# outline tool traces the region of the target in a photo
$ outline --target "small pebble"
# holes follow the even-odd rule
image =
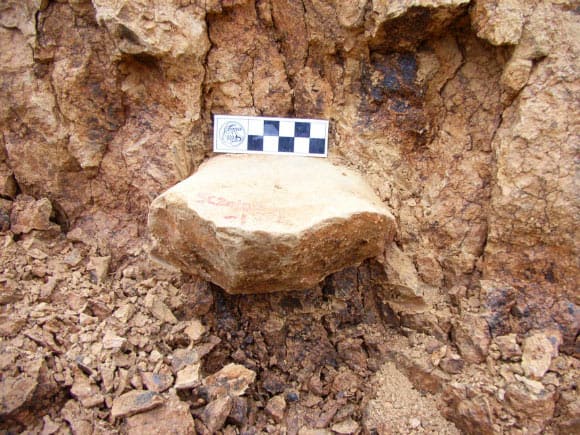
[[[299,399],[299,397],[297,393],[293,391],[286,393],[286,401],[291,403],[293,402],[297,402]]]

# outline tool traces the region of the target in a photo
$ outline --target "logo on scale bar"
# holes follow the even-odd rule
[[[234,148],[238,147],[243,144],[246,136],[245,128],[239,122],[235,121],[228,121],[222,126],[220,130],[219,137],[221,142],[224,146]]]

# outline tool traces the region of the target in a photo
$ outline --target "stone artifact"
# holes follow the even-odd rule
[[[224,155],[208,161],[193,175],[165,192],[152,203],[149,216],[149,227],[154,243],[152,254],[157,259],[210,280],[232,294],[306,289],[315,285],[327,275],[382,253],[386,242],[390,241],[396,224],[391,214],[361,177],[353,171],[319,159],[256,155]]]

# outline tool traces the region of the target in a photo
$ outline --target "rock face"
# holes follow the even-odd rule
[[[370,376],[383,356],[397,353],[397,362],[420,391],[443,391],[445,413],[464,433],[580,433],[580,401],[577,394],[580,318],[577,162],[580,79],[580,26],[577,1],[499,0],[302,0],[165,0],[4,0],[0,2],[0,346],[0,433],[118,433],[163,433],[174,430],[161,421],[168,418],[189,432],[209,433],[200,413],[189,416],[189,407],[200,410],[220,398],[203,378],[231,361],[241,365],[224,377],[237,379],[242,366],[254,370],[246,397],[234,396],[222,432],[274,432],[297,427],[299,433],[329,433],[332,428],[347,432],[353,420],[367,428],[359,406],[369,398]],[[324,118],[330,120],[328,160],[359,170],[397,220],[397,233],[382,259],[334,273],[310,291],[234,296],[215,290],[205,279],[160,268],[148,259],[147,212],[153,199],[197,170],[212,155],[210,135],[214,113]],[[444,432],[430,415],[416,412],[390,412],[382,430]],[[112,420],[112,406],[133,389],[151,405],[154,391],[165,401],[155,408]],[[223,415],[230,406],[227,399],[214,403],[206,415]],[[179,374],[183,406],[168,398]],[[266,413],[265,405],[282,394],[287,408],[273,407]],[[300,401],[291,400],[286,387],[300,386]],[[201,316],[206,333],[188,322]],[[395,337],[376,331],[386,323]],[[392,388],[394,406],[402,402]]]
[[[5,49],[0,60],[0,76],[4,85],[0,91],[0,196],[11,199],[18,193],[49,199],[64,228],[82,229],[112,248],[112,265],[141,243],[147,208],[154,197],[192,173],[210,152],[211,113],[228,113],[325,117],[332,121],[330,155],[364,171],[370,183],[396,212],[400,230],[399,246],[416,264],[423,279],[439,286],[465,285],[474,271],[489,279],[518,279],[550,285],[550,292],[558,299],[566,297],[576,304],[577,248],[574,235],[578,203],[574,180],[575,121],[578,68],[571,68],[580,50],[574,2],[531,2],[516,0],[451,0],[298,2],[241,0],[231,1],[154,2],[105,0],[57,2],[4,1],[0,21],[0,41]]]
[[[520,42],[508,64],[502,78],[508,87],[514,87],[510,78],[528,61],[527,69],[523,69],[528,80],[526,87],[517,89],[519,93],[513,104],[504,111],[502,123],[492,143],[497,160],[497,174],[492,196],[488,240],[486,247],[486,274],[506,275],[522,279],[540,279],[562,291],[567,289],[570,298],[577,304],[579,299],[577,290],[578,270],[577,258],[578,254],[577,222],[580,210],[576,177],[572,175],[578,169],[575,159],[580,131],[576,122],[578,111],[578,101],[564,96],[577,94],[580,90],[579,70],[569,65],[576,65],[580,49],[580,29],[576,18],[542,4],[531,11]],[[543,59],[535,68],[531,65],[539,59]]]
[[[185,271],[200,275],[232,293],[257,293],[310,288],[331,273],[382,253],[386,242],[392,238],[395,226],[394,218],[360,176],[351,170],[333,165],[325,160],[308,158],[248,155],[237,156],[225,155],[210,160],[192,176],[165,192],[152,203],[149,216],[149,226],[154,242],[152,255]]]

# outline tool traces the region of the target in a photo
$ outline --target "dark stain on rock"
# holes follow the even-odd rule
[[[390,107],[392,110],[398,113],[404,113],[408,110],[410,106],[409,105],[406,101],[400,100],[399,101],[398,99],[393,101]]]
[[[417,64],[415,56],[411,53],[402,53],[399,58],[399,66],[404,82],[409,86],[413,84],[416,78],[417,68]]]
[[[384,77],[382,81],[382,84],[387,91],[395,92],[400,90],[400,84],[396,74],[393,70],[389,68],[385,68]]]
[[[556,280],[554,272],[554,265],[555,264],[551,263],[546,271],[544,275],[546,280],[551,283],[555,283],[557,281]]]
[[[146,53],[138,53],[132,56],[139,64],[140,64],[146,67],[154,69],[158,69],[159,67],[157,57],[156,59],[153,55]]]
[[[395,19],[385,22],[370,45],[372,49],[384,51],[399,49],[412,49],[419,45],[429,34],[428,30],[432,15],[431,11],[425,8],[414,7],[408,9],[407,13]]]
[[[359,109],[366,125],[375,129],[389,130],[394,129],[407,133],[415,145],[415,147],[419,147],[426,143],[428,130],[425,126],[428,124],[424,108],[424,88],[416,83],[417,68],[417,62],[414,54],[407,52],[398,53],[394,52],[386,54],[378,52],[372,52],[369,64],[362,66],[361,91],[363,95]]]
[[[133,44],[140,45],[141,45],[141,42],[137,34],[127,27],[121,24],[119,24],[117,30],[120,38],[125,40]]]

